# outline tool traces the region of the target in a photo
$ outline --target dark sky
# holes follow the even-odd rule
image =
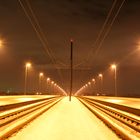
[[[74,91],[78,90],[82,86],[95,76],[95,79],[100,72],[104,73],[104,89],[108,94],[113,92],[111,77],[110,72],[108,69],[111,63],[118,63],[118,90],[120,95],[140,95],[140,50],[137,49],[140,44],[140,0],[126,0],[123,5],[109,33],[102,44],[99,49],[100,42],[104,34],[101,37],[97,43],[95,44],[97,37],[110,10],[114,0],[40,0],[21,0],[24,7],[33,20],[28,6],[29,2],[43,34],[42,43],[40,40],[29,20],[25,14],[18,0],[0,0],[0,36],[5,42],[4,46],[0,52],[0,87],[1,91],[6,91],[10,89],[13,91],[23,91],[24,84],[24,63],[29,60],[33,63],[32,74],[30,74],[29,84],[30,91],[37,89],[37,73],[44,70],[46,77],[49,76],[67,91],[69,91],[69,83],[70,73],[69,69],[70,59],[70,39],[72,38],[74,41]],[[111,21],[119,8],[120,5],[123,0],[118,0],[107,25],[105,29],[109,27]],[[55,62],[50,59],[50,57],[46,51],[48,47]],[[34,23],[36,29],[40,32],[38,26]]]

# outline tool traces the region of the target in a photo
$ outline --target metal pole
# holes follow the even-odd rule
[[[115,83],[114,82],[115,85],[115,96],[117,96],[117,72],[116,68],[114,69],[115,75],[114,79]]]
[[[41,76],[39,74],[39,94],[41,94]]]
[[[71,101],[72,90],[73,86],[73,40],[71,40],[71,46],[70,59],[70,67],[71,65],[70,72],[70,88],[69,101]]]
[[[28,67],[26,65],[25,72],[25,78],[24,91],[24,95],[26,95],[27,87],[27,77],[28,71]]]
[[[103,77],[101,77],[101,96],[103,93]]]
[[[48,85],[48,79],[47,81],[46,90],[47,94],[49,94]]]

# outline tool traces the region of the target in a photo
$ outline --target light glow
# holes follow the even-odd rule
[[[44,76],[44,73],[40,72],[42,73],[39,73],[40,78],[41,77]]]
[[[50,81],[50,78],[47,78],[47,81]]]
[[[0,48],[3,46],[3,42],[4,41],[0,40]]]
[[[27,62],[26,65],[27,68],[30,68],[31,67],[31,63],[29,62]]]
[[[114,64],[112,64],[111,67],[112,69],[116,69],[116,65]]]
[[[104,75],[100,73],[99,76],[100,77],[102,78],[103,76]]]

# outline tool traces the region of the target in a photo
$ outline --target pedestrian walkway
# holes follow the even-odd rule
[[[71,102],[69,102],[68,97],[64,97],[61,101],[46,112],[28,125],[19,132],[10,138],[8,139],[11,140],[119,140],[119,138],[101,121],[88,110],[77,98],[73,97]]]

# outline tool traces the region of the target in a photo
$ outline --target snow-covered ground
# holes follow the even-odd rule
[[[113,103],[126,106],[134,108],[140,109],[140,98],[133,98],[119,97],[114,97],[100,96],[84,96],[87,97],[99,100],[103,100],[104,101]]]
[[[119,140],[115,133],[110,130],[106,125],[95,116],[84,106],[74,97],[72,97],[72,101],[70,102],[68,101],[68,97],[64,97],[61,101],[46,112],[42,115],[33,121],[24,128],[17,133],[8,139],[11,140]]]
[[[23,102],[28,101],[40,99],[54,97],[54,95],[21,95],[19,96],[0,96],[0,106],[10,104]]]

